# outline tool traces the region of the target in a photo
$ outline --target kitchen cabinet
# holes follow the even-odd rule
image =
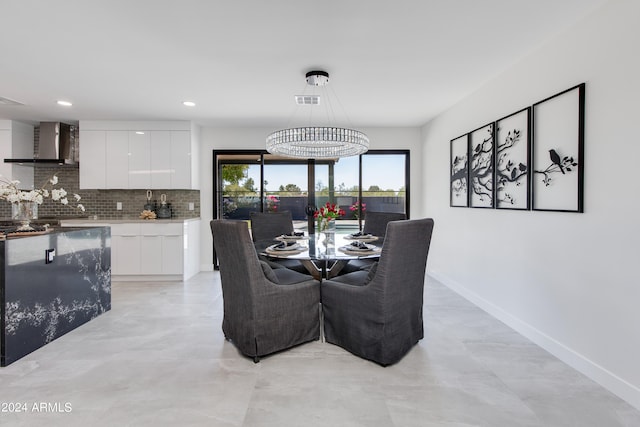
[[[115,280],[136,281],[143,281],[154,280],[158,281],[185,280],[196,274],[199,270],[199,244],[200,220],[196,218],[185,220],[160,220],[152,221],[136,220],[104,221],[82,220],[62,220],[60,224],[64,227],[75,226],[106,225],[111,227],[111,248],[112,268],[111,273]]]
[[[151,147],[150,132],[146,131],[130,131],[128,134],[128,153],[129,157],[128,172],[129,177],[128,184],[128,188],[133,189],[151,189],[151,163],[150,159]]]
[[[153,223],[151,224],[140,224],[141,236],[141,260],[140,265],[141,267],[140,274],[170,274],[177,275],[183,273],[183,224],[179,223],[161,224],[163,223]]]
[[[0,173],[5,179],[20,181],[20,189],[34,189],[34,170],[33,166],[25,166],[14,163],[5,163],[3,159],[14,158],[33,158],[34,154],[34,126],[20,122],[9,120],[0,120]]]
[[[128,131],[105,131],[105,138],[106,149],[105,162],[106,173],[105,184],[105,188],[110,189],[126,189],[130,188],[129,183],[129,156]],[[83,168],[82,163],[80,163],[80,168]],[[82,145],[79,150],[82,152]],[[84,188],[81,181],[81,188]]]
[[[150,181],[150,189],[163,189],[182,188],[180,187],[173,187],[172,182],[172,148],[171,131],[151,131],[150,152],[150,162],[151,166]]]
[[[192,168],[192,146],[190,131],[171,131],[171,168],[173,172],[172,177],[171,188],[178,189],[184,189],[197,188],[194,168]]]
[[[197,156],[193,153],[198,149],[189,122],[122,122],[100,121],[80,121],[80,189],[150,189],[154,190],[179,189],[198,189],[197,170]],[[105,159],[101,167],[96,167],[101,159]],[[100,150],[104,150],[104,155],[99,157]],[[104,172],[105,178],[104,183],[101,177]],[[83,154],[85,150],[85,137],[87,154]]]
[[[110,224],[111,228],[112,248],[112,275],[132,275],[140,273],[141,253],[141,241],[139,224],[130,224],[124,223],[122,224]]]
[[[89,130],[87,131],[80,130],[79,137],[82,142],[82,148],[79,153],[79,161],[83,166],[79,171],[80,188],[84,189],[87,188],[102,189],[106,188],[106,132]]]

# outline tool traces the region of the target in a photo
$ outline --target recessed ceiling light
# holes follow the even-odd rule
[[[184,100],[183,105],[190,107],[194,107],[196,105],[195,102],[191,101],[185,101]]]
[[[136,131],[135,133],[139,135],[143,135],[146,134],[142,131]]]
[[[57,103],[58,105],[65,106],[72,106],[72,103],[68,101],[58,100]]]

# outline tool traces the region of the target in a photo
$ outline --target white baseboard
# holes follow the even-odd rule
[[[213,271],[213,264],[202,264],[200,266],[200,270],[198,271]]]
[[[429,270],[426,274],[433,278],[501,321],[570,366],[604,387],[636,408],[640,410],[640,389],[601,366],[597,364],[546,334],[481,297],[468,289],[461,284],[438,272]]]

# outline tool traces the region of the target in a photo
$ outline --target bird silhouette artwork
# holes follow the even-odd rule
[[[549,155],[551,163],[543,170],[534,170],[533,173],[543,175],[542,182],[547,186],[551,186],[554,174],[560,173],[565,176],[567,172],[572,172],[578,165],[573,156],[562,156],[559,154],[557,149],[549,149]]]
[[[551,161],[558,166],[559,169],[562,174],[565,174],[564,168],[563,168],[560,156],[559,155],[554,149],[550,149],[549,152]]]
[[[522,191],[518,188],[522,185],[527,185],[529,171],[527,165],[522,162],[526,161],[526,153],[522,151],[522,145],[527,143],[520,138],[522,134],[520,129],[516,128],[508,131],[507,135],[499,140],[496,149],[496,203],[498,208],[514,208],[519,209],[527,206],[526,194],[526,190]],[[499,127],[497,131],[502,131]]]
[[[469,164],[469,190],[471,195],[470,202],[472,207],[493,207],[494,201],[494,169],[493,165],[494,147],[494,127],[492,123],[475,131],[470,135],[471,141],[479,141],[470,155]]]

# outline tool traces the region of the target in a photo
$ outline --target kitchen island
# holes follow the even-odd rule
[[[0,259],[1,349],[0,366],[5,366],[111,309],[111,237],[109,227],[55,228],[44,234],[14,237],[8,236],[7,240],[0,240]]]

